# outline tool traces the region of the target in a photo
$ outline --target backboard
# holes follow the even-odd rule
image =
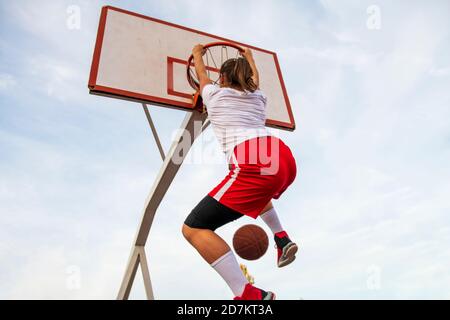
[[[267,120],[266,125],[282,129],[295,130],[295,123],[276,53],[185,27],[110,6],[102,8],[88,86],[90,93],[167,107],[192,110],[192,99],[193,89],[188,83],[186,75],[187,61],[194,45],[222,41],[229,42],[252,49],[254,58],[260,74],[260,87],[268,98]],[[217,68],[209,71],[217,72]]]

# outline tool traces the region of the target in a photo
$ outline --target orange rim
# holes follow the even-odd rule
[[[188,60],[186,69],[187,75],[187,79],[192,88],[197,91],[200,89],[200,85],[198,80],[194,78],[192,70],[195,66],[193,62],[193,55],[191,54]],[[214,42],[204,45],[204,47],[205,51],[213,47],[229,47],[233,48],[237,50],[241,53],[245,50],[240,46],[230,42]]]

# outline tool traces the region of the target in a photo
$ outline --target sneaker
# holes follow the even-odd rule
[[[245,286],[245,288],[243,294],[239,297],[235,297],[234,300],[275,300],[275,295],[274,293],[269,291],[267,292],[261,289],[255,287],[249,283]]]
[[[298,246],[288,238],[287,232],[283,231],[275,234],[274,239],[276,244],[277,254],[277,263],[279,268],[286,266],[294,261],[296,257],[295,255],[298,250]]]

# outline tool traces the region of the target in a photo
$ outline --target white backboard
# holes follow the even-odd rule
[[[190,86],[186,77],[187,61],[194,45],[199,43],[204,44],[220,41],[232,42],[242,47],[247,47],[252,49],[255,61],[260,74],[260,88],[268,96],[267,126],[290,130],[295,130],[295,123],[276,53],[234,41],[117,8],[107,6],[102,9],[88,87],[91,93],[117,98],[128,99],[155,105],[192,110],[192,94],[194,90]]]

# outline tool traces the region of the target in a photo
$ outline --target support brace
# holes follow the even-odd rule
[[[122,282],[117,298],[121,300],[128,299],[135,277],[139,264],[140,264],[143,275],[146,292],[148,299],[154,299],[152,287],[145,252],[145,246],[152,224],[156,211],[164,196],[177,173],[195,140],[210,123],[206,121],[207,115],[194,111],[186,114],[179,131],[174,140],[168,153],[163,157],[164,161],[147,198],[140,225],[136,236],[128,263]],[[146,115],[151,126],[152,122],[147,109]],[[156,134],[157,145],[159,140]],[[158,147],[161,153],[162,148]],[[151,131],[156,133],[156,129]],[[143,110],[146,111],[145,105]]]

